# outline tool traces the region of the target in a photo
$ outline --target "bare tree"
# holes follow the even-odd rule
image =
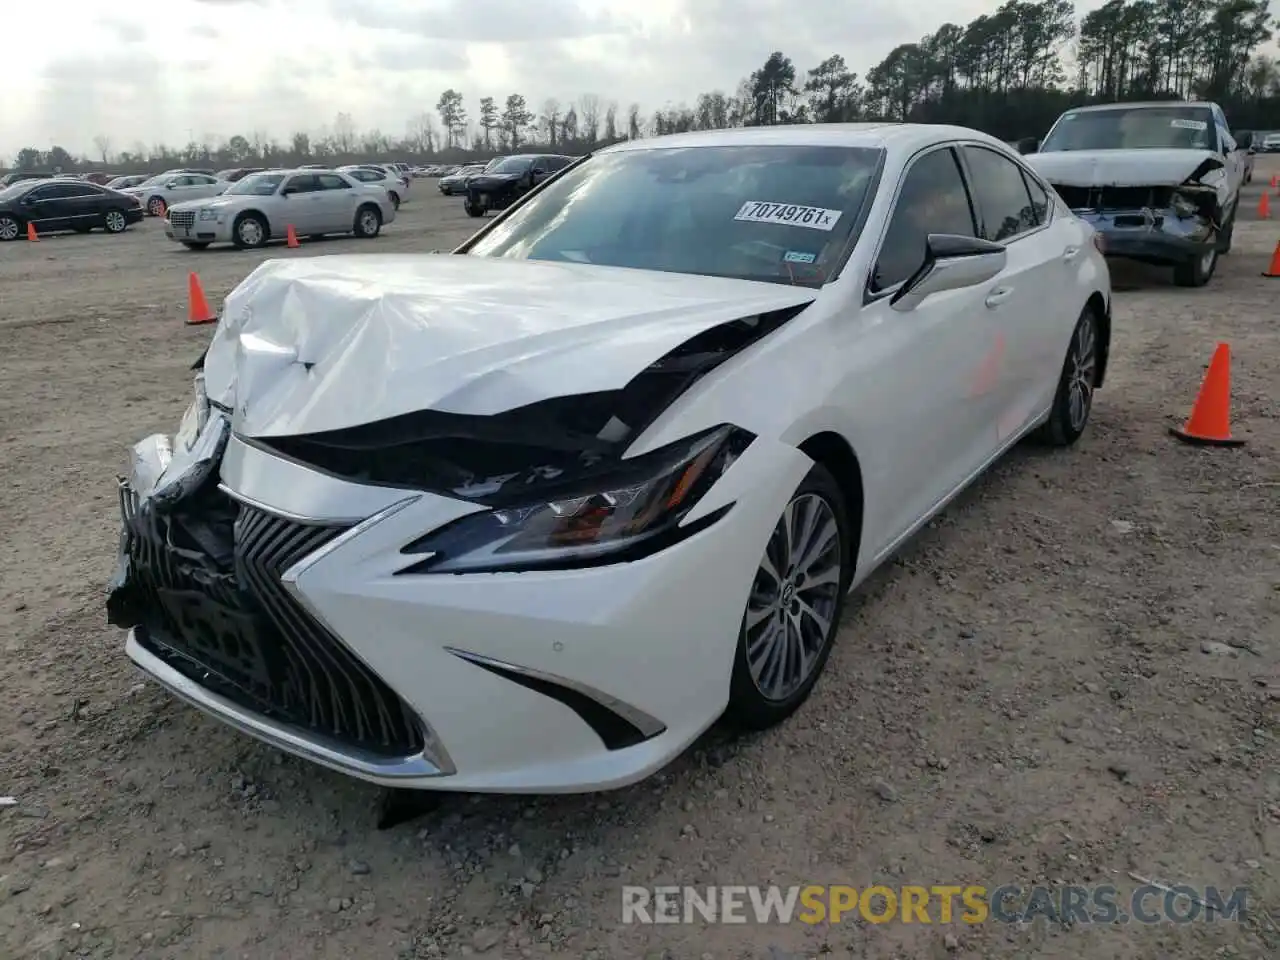
[[[594,94],[585,94],[580,98],[578,108],[581,136],[587,143],[594,144],[598,140],[602,110],[601,98]]]
[[[353,153],[358,142],[354,122],[350,114],[340,112],[335,116],[331,136],[336,153],[348,154]]]
[[[561,109],[559,101],[554,98],[549,98],[543,102],[539,123],[540,127],[546,131],[547,143],[553,148],[558,144]]]
[[[110,162],[110,155],[112,144],[110,138],[103,134],[98,134],[93,139],[93,144],[99,155],[102,163],[105,165]]]

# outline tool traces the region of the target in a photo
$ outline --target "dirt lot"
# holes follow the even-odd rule
[[[1259,276],[1280,234],[1280,219],[1257,223],[1255,185],[1232,251],[1207,289],[1178,290],[1160,273],[1118,269],[1112,374],[1085,440],[1065,454],[1017,450],[858,593],[829,669],[810,704],[782,729],[739,743],[713,734],[655,779],[613,795],[542,799],[448,797],[434,814],[388,832],[373,829],[376,791],[255,744],[172,700],[130,668],[101,605],[117,542],[113,479],[133,439],[175,426],[210,328],[183,327],[187,270],[197,270],[214,304],[264,256],[449,248],[475,225],[423,180],[401,218],[378,242],[328,241],[295,251],[191,253],[165,241],[154,220],[115,238],[99,234],[0,245],[0,789],[19,803],[0,812],[0,957],[295,958],[518,957],[611,958],[1057,958],[1187,960],[1280,955],[1280,283]],[[1132,873],[1167,884],[1251,888],[1247,923],[1088,927],[1051,925],[621,926],[622,883],[1111,884],[1133,888]],[[1237,451],[1178,446],[1165,427],[1185,415],[1216,340],[1232,342]]]

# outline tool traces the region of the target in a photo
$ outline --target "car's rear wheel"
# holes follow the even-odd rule
[[[394,192],[390,192],[389,196],[394,209],[398,211],[401,204],[401,199],[398,193]]]
[[[741,627],[733,669],[726,719],[746,729],[764,729],[785,720],[807,699],[830,654],[851,576],[854,553],[847,507],[838,483],[825,467],[816,463],[792,496],[775,527],[755,575]]]
[[[104,215],[103,224],[105,229],[108,233],[117,234],[123,232],[127,226],[127,219],[124,213],[119,210],[113,209],[107,211]]]
[[[1177,264],[1174,269],[1174,281],[1176,285],[1184,287],[1200,287],[1206,285],[1214,274],[1218,260],[1219,252],[1216,246],[1193,260]]]
[[[1082,311],[1074,330],[1062,368],[1049,418],[1035,433],[1034,439],[1051,446],[1064,447],[1074,444],[1086,427],[1091,410],[1093,396],[1101,366],[1101,323],[1094,308],[1087,305]]]
[[[357,211],[353,227],[353,232],[356,237],[368,239],[378,236],[382,223],[381,213],[374,205],[364,205]]]
[[[246,213],[237,218],[233,227],[233,241],[237,247],[244,249],[264,247],[268,242],[270,234],[267,224],[261,216],[251,213]]]

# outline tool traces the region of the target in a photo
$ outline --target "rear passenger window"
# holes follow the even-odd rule
[[[971,184],[983,224],[983,238],[994,242],[1006,242],[1038,226],[1041,221],[1035,216],[1031,197],[1019,166],[1009,159],[991,150],[978,147],[965,147],[965,155],[971,174]]]
[[[876,294],[907,280],[923,265],[927,251],[927,238],[930,233],[977,236],[971,203],[954,153],[948,148],[933,151],[917,160],[907,173],[871,278],[870,289]]]
[[[345,180],[338,176],[333,174],[318,174],[318,180],[320,188],[324,190],[340,190],[349,189],[349,185]]]
[[[1042,225],[1048,220],[1049,198],[1046,190],[1040,183],[1022,170],[1024,180],[1031,197],[1032,209],[1036,225]]]

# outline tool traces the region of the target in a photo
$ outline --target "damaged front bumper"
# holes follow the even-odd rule
[[[321,473],[231,435],[227,420],[215,409],[192,443],[151,439],[136,446],[133,469],[120,485],[122,532],[119,567],[108,602],[109,622],[129,631],[126,652],[134,663],[180,698],[240,731],[320,765],[378,784],[443,790],[536,793],[577,792],[623,787],[666,765],[713,722],[725,706],[741,615],[761,546],[810,460],[790,445],[756,439],[700,503],[711,514],[732,507],[733,523],[716,522],[658,554],[630,562],[580,568],[505,573],[405,575],[405,544],[476,510],[475,505],[430,493],[356,483]],[[612,742],[627,725],[640,736]]]
[[[1082,187],[1054,184],[1056,190],[1077,217],[1090,224],[1101,238],[1105,254],[1157,265],[1175,265],[1199,260],[1219,248],[1224,222],[1215,191],[1186,184],[1176,189],[1168,187]]]
[[[1197,261],[1217,248],[1218,230],[1211,220],[1198,216],[1180,218],[1171,210],[1142,209],[1101,211],[1075,210],[1075,215],[1092,225],[1102,238],[1106,255],[1160,265]]]

